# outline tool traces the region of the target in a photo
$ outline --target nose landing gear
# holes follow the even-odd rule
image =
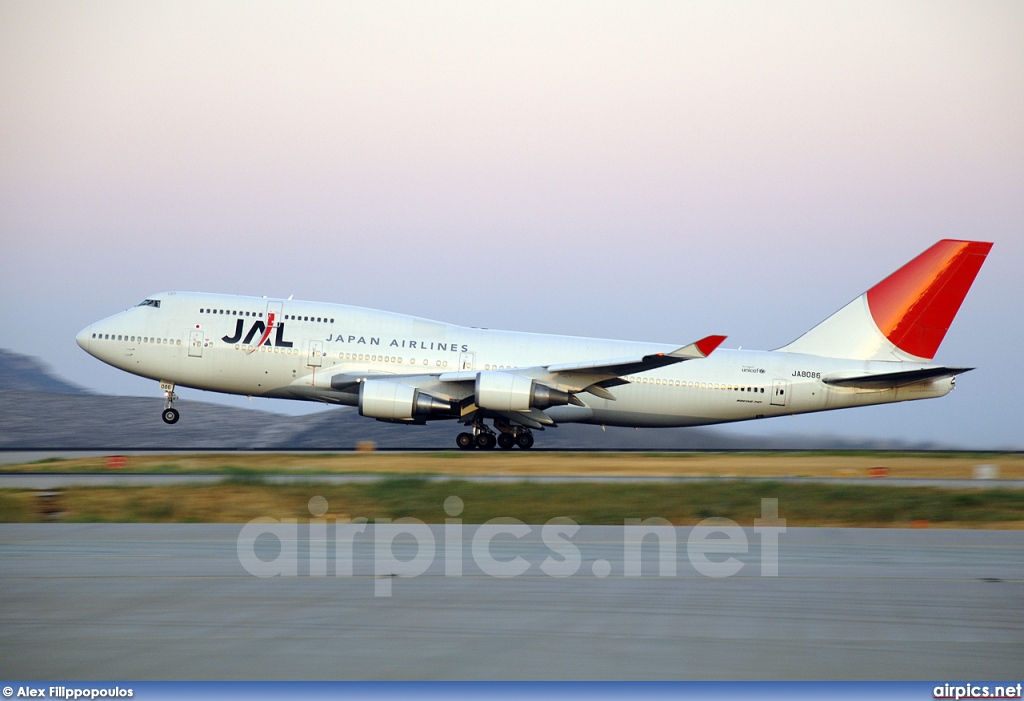
[[[173,403],[178,397],[174,391],[174,384],[167,382],[161,382],[159,387],[164,391],[165,399],[165,407],[162,414],[162,419],[168,425],[177,423],[180,417],[180,413],[173,407]]]

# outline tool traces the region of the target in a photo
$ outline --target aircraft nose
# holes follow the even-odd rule
[[[89,352],[89,344],[91,336],[91,331],[92,326],[88,326],[79,332],[76,338],[76,342],[81,348],[87,352]]]

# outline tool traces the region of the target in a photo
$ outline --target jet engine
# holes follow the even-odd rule
[[[452,404],[424,393],[418,389],[401,383],[386,380],[368,379],[359,384],[359,413],[363,416],[387,420],[410,420],[438,414],[450,414],[453,410]]]
[[[541,409],[574,403],[574,398],[569,393],[539,384],[532,379],[521,375],[503,372],[488,371],[478,373],[475,386],[475,402],[478,407],[497,411],[527,411],[532,408]]]

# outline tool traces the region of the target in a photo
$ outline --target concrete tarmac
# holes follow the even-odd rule
[[[983,679],[1019,680],[1024,661],[1024,532],[872,529],[790,529],[778,534],[778,558],[774,566],[768,534],[749,529],[711,534],[710,538],[733,537],[732,553],[719,543],[701,558],[701,541],[690,527],[660,532],[667,557],[660,561],[657,538],[649,534],[639,554],[628,545],[639,533],[622,527],[585,527],[558,535],[533,526],[523,535],[499,534],[486,544],[479,526],[370,526],[356,535],[353,526],[328,522],[319,534],[300,522],[294,539],[286,532],[270,535],[275,526],[184,524],[0,524],[0,676],[5,678],[105,680],[180,679]],[[257,577],[246,569],[287,568],[294,543],[295,576]],[[427,569],[415,578],[383,576],[420,563]],[[496,567],[529,566],[520,577],[491,576]]]

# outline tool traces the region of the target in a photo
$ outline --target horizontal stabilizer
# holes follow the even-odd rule
[[[824,383],[833,386],[866,389],[879,389],[896,388],[931,380],[948,377],[952,377],[969,371],[974,368],[958,368],[935,367],[923,369],[847,377],[823,378]]]

